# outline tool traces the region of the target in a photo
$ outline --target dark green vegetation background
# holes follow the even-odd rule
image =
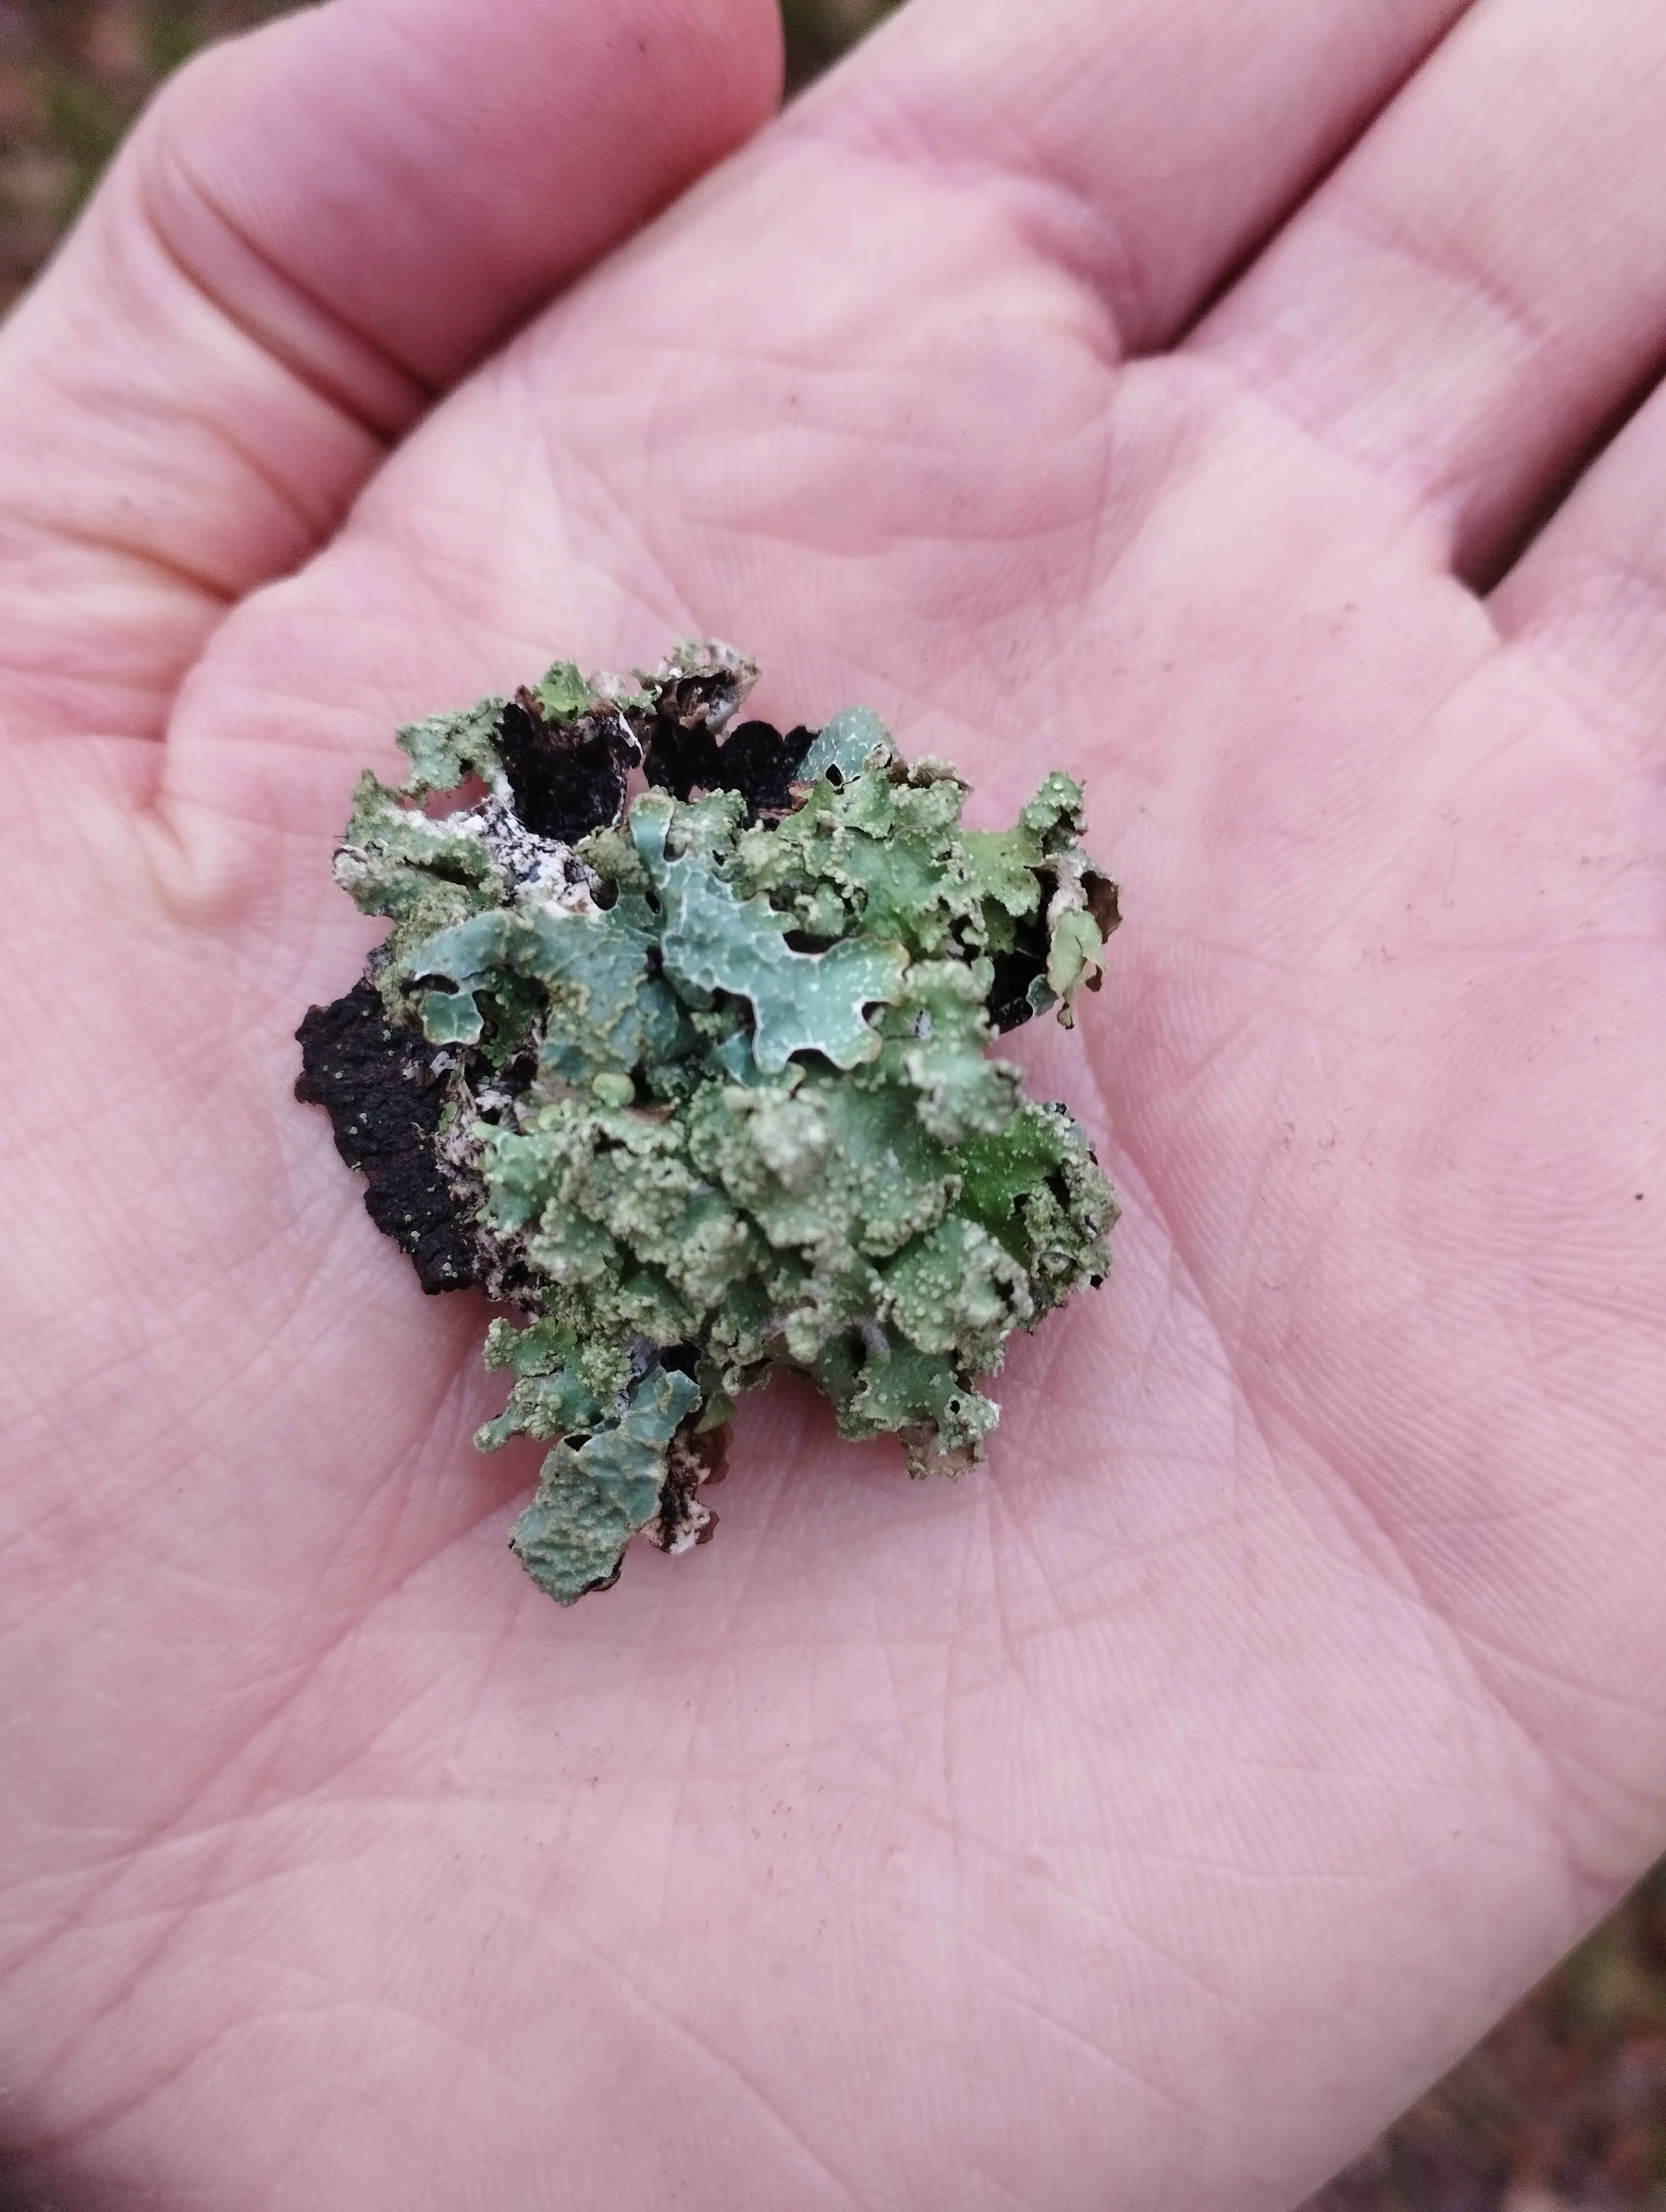
[[[1666,1864],[1662,1865],[1591,1941],[1523,2004],[1468,2062],[1308,2209],[1321,2212],[1666,2212]],[[113,147],[159,79],[200,45],[278,13],[282,0],[0,0],[0,312],[24,289],[92,186]],[[800,85],[834,59],[885,12],[889,0],[783,0],[792,83]]]

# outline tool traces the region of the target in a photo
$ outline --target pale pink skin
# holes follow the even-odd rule
[[[142,127],[61,260],[0,335],[0,715],[4,716],[3,1466],[0,1511],[0,2141],[71,2212],[1271,2212],[1316,2183],[1464,2047],[1666,1841],[1666,411],[1657,399],[1586,467],[1666,356],[1666,16],[1653,0],[924,0],[633,244],[580,272],[767,116],[779,66],[768,0],[338,0],[195,66]],[[535,1452],[478,1458],[480,1301],[424,1298],[293,1084],[300,1012],[349,985],[374,934],[330,881],[329,853],[361,765],[392,769],[392,724],[533,676],[556,653],[602,666],[653,659],[679,629],[727,635],[765,662],[762,710],[807,720],[860,700],[965,769],[993,824],[1055,765],[1076,774],[1129,918],[1074,1036],[1036,1024],[1012,1048],[1092,1129],[1127,1203],[1112,1281],[1014,1349],[988,1468],[910,1486],[894,1449],[843,1445],[812,1393],[784,1382],[741,1409],[716,1543],[683,1559],[635,1550],[616,1591],[560,1612],[503,1548]]]

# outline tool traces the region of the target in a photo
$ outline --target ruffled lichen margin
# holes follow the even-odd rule
[[[1026,1099],[1018,1068],[988,1054],[994,1035],[1051,1006],[1067,1025],[1117,917],[1116,888],[1081,852],[1081,789],[1054,773],[1006,832],[967,831],[959,822],[967,786],[942,760],[904,761],[872,712],[848,709],[816,732],[735,720],[757,669],[727,647],[684,643],[654,672],[589,678],[559,663],[536,686],[399,731],[412,770],[398,789],[364,775],[334,866],[359,907],[393,925],[352,993],[305,1018],[298,1097],[328,1107],[342,1155],[366,1175],[371,1217],[409,1253],[429,1292],[476,1285],[521,1316],[490,1323],[484,1358],[512,1378],[507,1407],[477,1438],[489,1450],[522,1433],[552,1445],[510,1542],[539,1586],[564,1603],[612,1583],[634,1533],[677,1553],[709,1537],[715,1522],[699,1490],[719,1476],[732,1398],[786,1366],[813,1379],[850,1439],[896,1434],[914,1474],[958,1471],[981,1457],[998,1409],[976,1385],[1000,1365],[1007,1337],[1105,1275],[1116,1202],[1082,1131],[1062,1105]]]

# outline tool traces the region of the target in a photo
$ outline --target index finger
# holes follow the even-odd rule
[[[1094,289],[1108,311],[1120,356],[1164,349],[1373,118],[1467,7],[1467,0],[1397,0],[1366,8],[1337,6],[1333,0],[915,0],[841,71],[787,112],[782,129],[825,133],[873,155],[945,172]]]

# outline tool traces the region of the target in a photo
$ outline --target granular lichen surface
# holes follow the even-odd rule
[[[392,924],[356,989],[302,1022],[301,1097],[328,1107],[342,1154],[366,1175],[371,1218],[407,1250],[429,1291],[477,1285],[514,1313],[489,1325],[484,1358],[510,1377],[507,1408],[477,1439],[488,1450],[524,1433],[551,1447],[510,1542],[538,1584],[565,1604],[613,1582],[634,1534],[678,1553],[712,1533],[701,1488],[720,1474],[733,1398],[786,1366],[813,1379],[850,1439],[897,1435],[913,1473],[958,1472],[980,1458],[998,1410],[978,1385],[1000,1368],[1007,1339],[1105,1274],[1116,1202],[1082,1131],[1062,1105],[1027,1099],[1018,1070],[988,1050],[996,1034],[1050,1006],[1067,1024],[1116,920],[1116,889],[1083,854],[1080,787],[1052,774],[1006,832],[964,829],[964,782],[940,760],[905,761],[872,712],[851,708],[814,732],[738,720],[757,668],[726,647],[683,645],[654,672],[589,679],[558,663],[538,686],[401,731],[412,769],[398,788],[362,776],[335,872],[362,908]]]

